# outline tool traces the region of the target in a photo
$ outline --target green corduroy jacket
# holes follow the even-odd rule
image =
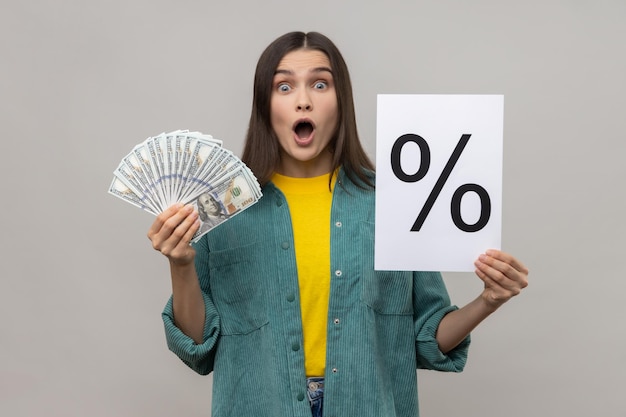
[[[254,205],[211,231],[196,244],[196,268],[204,297],[206,312],[203,343],[197,345],[174,325],[171,298],[162,313],[169,348],[200,375],[213,372],[212,417],[310,417],[311,413],[307,398],[297,274],[289,209],[283,194],[270,182],[263,190],[263,197]],[[358,188],[340,171],[331,209],[331,283],[328,321],[324,405],[324,417],[418,417],[417,368],[459,372],[465,367],[470,337],[446,355],[439,350],[435,337],[436,330],[443,316],[454,309],[440,274],[435,272],[374,271],[374,223],[375,191]]]

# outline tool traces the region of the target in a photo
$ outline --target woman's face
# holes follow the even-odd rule
[[[338,120],[338,107],[332,71],[328,57],[319,51],[300,49],[286,54],[280,62],[274,75],[271,99],[271,124],[280,144],[281,160],[277,171],[284,175],[295,177],[312,177],[329,173],[332,168],[332,155],[328,147],[336,131]]]

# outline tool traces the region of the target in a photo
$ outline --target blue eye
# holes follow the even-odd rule
[[[291,90],[290,86],[286,84],[279,84],[277,88],[279,92],[287,92]]]
[[[327,88],[327,83],[325,82],[319,81],[314,84],[314,88],[317,89],[323,89]]]

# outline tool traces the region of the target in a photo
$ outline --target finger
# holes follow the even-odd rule
[[[474,265],[481,271],[490,278],[495,281],[500,285],[504,287],[510,287],[512,283],[506,281],[517,281],[520,274],[515,268],[504,262],[486,255],[480,255]]]
[[[161,252],[172,262],[176,264],[187,264],[193,261],[195,254],[195,250],[191,244],[190,246],[190,241],[197,230],[199,226],[199,222],[196,220],[188,229],[184,236],[176,244],[171,250],[165,250]],[[173,240],[173,237],[170,241],[170,244]]]
[[[184,222],[188,216],[194,212],[193,206],[188,204],[184,206],[181,205],[179,209],[173,213],[170,217],[165,220],[159,233],[163,233],[167,237],[177,232],[176,231]],[[178,236],[180,239],[186,230],[186,227],[184,231],[178,230]]]
[[[476,275],[483,281],[485,288],[483,295],[488,302],[497,308],[499,306],[506,302],[513,297],[517,295],[521,292],[521,288],[516,288],[508,289],[503,287],[498,283],[492,279],[480,269],[476,269]]]
[[[476,268],[475,273],[483,282],[485,287],[491,289],[491,290],[500,292],[501,291],[509,291],[509,290],[502,287],[499,283],[494,280],[487,274],[485,272],[478,268]]]
[[[189,243],[193,237],[200,227],[200,221],[198,218],[198,211],[191,211],[184,219],[176,228],[176,229],[172,235],[178,237],[179,237],[177,244],[184,243],[185,245],[189,245]]]
[[[511,266],[521,273],[528,274],[528,270],[526,266],[517,259],[511,255],[505,252],[498,250],[492,249],[486,250],[486,255],[487,255]]]
[[[190,244],[193,237],[200,227],[201,224],[198,218],[197,212],[193,212],[188,216],[180,226],[181,230],[186,230],[177,244],[177,248],[186,249]]]
[[[525,275],[518,271],[509,264],[486,255],[481,255],[475,263],[476,268],[486,277],[490,279],[490,281],[507,290],[516,292],[525,287],[527,283],[525,279]],[[485,281],[481,275],[478,276]]]
[[[172,228],[167,239],[169,246],[173,248],[177,246],[184,241],[187,246],[191,238],[197,229],[196,223],[198,219],[198,213],[194,211],[192,206],[189,205],[184,207],[167,221],[163,228],[165,230]]]
[[[151,240],[153,238],[150,236],[155,236],[161,229],[166,221],[170,218],[176,213],[183,207],[183,203],[176,203],[168,208],[157,216],[155,220],[151,226],[148,232],[148,236]]]
[[[193,209],[192,205],[183,206],[179,204],[164,212],[159,221],[162,222],[160,229],[155,233],[149,235],[154,249],[169,257],[174,256],[173,252],[179,244],[192,224],[197,220],[198,214]],[[163,218],[167,219],[163,222]]]
[[[190,227],[188,227],[183,223],[188,222],[187,218],[178,228],[181,232],[176,230],[157,248],[155,248],[172,261],[176,263],[182,262],[186,263],[192,260],[196,252],[190,244],[190,241],[193,236],[195,230],[198,230],[192,221]],[[194,217],[193,213],[190,218]]]

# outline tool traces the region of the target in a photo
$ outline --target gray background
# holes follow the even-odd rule
[[[0,416],[208,416],[211,378],[197,376],[166,349],[159,312],[171,292],[166,260],[152,249],[145,235],[153,217],[106,193],[114,168],[131,147],[150,136],[179,128],[197,129],[225,140],[226,146],[239,154],[249,115],[253,69],[261,50],[278,35],[291,30],[318,30],[330,36],[344,53],[353,77],[360,132],[370,155],[375,156],[376,93],[488,93],[505,95],[505,127],[503,245],[531,268],[531,286],[477,329],[466,372],[457,375],[420,371],[420,397],[423,416],[625,416],[626,338],[622,307],[626,287],[623,271],[626,200],[625,189],[626,5],[625,1],[328,1],[308,2],[291,0],[241,1],[1,1],[0,12],[0,123],[2,130],[2,178],[0,326]],[[481,292],[481,282],[472,274],[445,274],[454,303],[464,304]]]

